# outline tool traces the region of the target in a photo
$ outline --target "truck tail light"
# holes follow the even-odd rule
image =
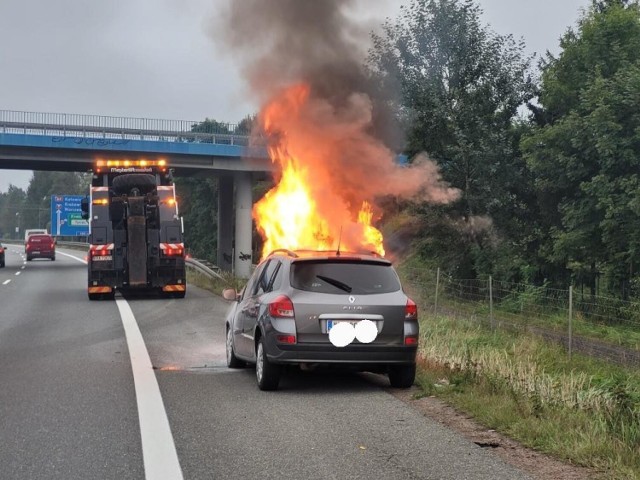
[[[164,254],[167,256],[180,256],[184,253],[182,248],[180,247],[168,247],[163,250]]]
[[[288,297],[284,295],[280,295],[272,301],[269,305],[269,313],[272,317],[285,318],[294,318],[294,309],[292,301]]]
[[[415,302],[409,298],[408,297],[407,302],[405,308],[405,319],[417,319],[418,315],[417,306]]]

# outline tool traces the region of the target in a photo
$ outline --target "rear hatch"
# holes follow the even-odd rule
[[[27,253],[32,254],[46,255],[50,255],[54,252],[55,248],[53,237],[49,235],[30,235],[27,242]]]
[[[402,345],[404,341],[404,320],[407,298],[403,292],[396,273],[387,261],[369,261],[341,259],[319,260],[309,260],[293,261],[290,275],[291,297],[294,307],[298,343],[329,343],[329,330],[339,322],[348,322],[354,325],[363,320],[369,320],[375,323],[379,333],[371,345]],[[356,339],[352,345],[361,343]]]

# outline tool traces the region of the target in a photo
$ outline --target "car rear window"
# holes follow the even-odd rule
[[[340,294],[346,293],[363,295],[370,294],[387,293],[399,291],[401,287],[398,277],[391,265],[372,262],[357,261],[353,262],[345,261],[334,262],[330,261],[305,261],[301,262],[294,262],[291,269],[290,280],[292,287],[301,290],[323,293]]]

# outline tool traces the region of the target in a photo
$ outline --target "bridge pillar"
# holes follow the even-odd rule
[[[251,173],[243,172],[236,172],[235,179],[235,213],[235,238],[234,261],[234,269],[236,277],[248,278],[251,272],[252,260],[252,184]]]
[[[233,266],[233,200],[234,184],[232,176],[226,175],[221,175],[218,180],[218,196],[217,203],[218,207],[217,214],[217,264],[223,271],[231,271]]]

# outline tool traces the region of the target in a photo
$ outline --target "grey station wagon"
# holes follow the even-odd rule
[[[415,378],[419,328],[416,304],[403,292],[398,276],[389,261],[374,254],[295,250],[276,250],[260,263],[241,292],[230,289],[223,290],[224,298],[234,301],[225,322],[227,363],[230,368],[242,368],[248,363],[255,364],[258,387],[263,390],[277,390],[284,365],[311,367],[320,364],[348,365],[364,371],[387,372],[392,387],[407,388],[413,384]]]

